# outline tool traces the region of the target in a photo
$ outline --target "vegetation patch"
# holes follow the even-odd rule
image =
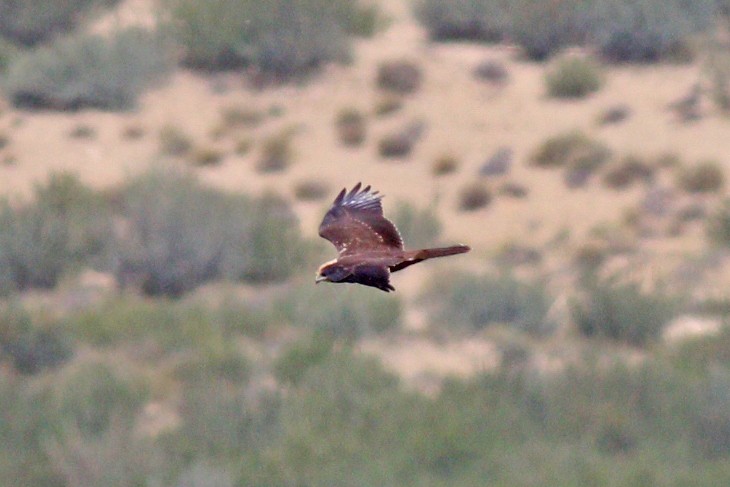
[[[602,76],[598,65],[593,61],[589,59],[575,56],[571,56],[558,61],[554,66],[549,69],[545,77],[548,94],[553,97],[562,98],[582,98],[596,91],[601,87],[602,81]]]

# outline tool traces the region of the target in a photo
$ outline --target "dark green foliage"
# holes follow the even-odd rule
[[[349,54],[349,33],[369,35],[375,28],[379,12],[372,7],[361,7],[353,0],[309,0],[293,2],[289,0],[246,1],[234,0],[166,0],[164,4],[175,36],[185,49],[185,62],[194,67],[206,69],[229,69],[252,65],[278,76],[286,77],[303,74],[329,61],[346,59]]]
[[[554,97],[563,98],[582,98],[598,90],[602,83],[602,78],[598,65],[591,60],[586,58],[574,57],[569,57],[560,61],[547,72],[546,77],[546,81],[549,95]]]
[[[0,208],[0,288],[21,290],[33,287],[50,288],[56,285],[63,272],[78,266],[82,263],[93,263],[102,257],[110,237],[111,223],[108,210],[99,196],[83,185],[76,176],[66,173],[52,174],[47,184],[36,186],[35,201],[17,206],[4,202]]]
[[[96,9],[111,7],[117,4],[120,0],[76,0],[52,2],[47,2],[43,0],[0,0],[0,36],[19,44],[28,45],[35,45],[64,33],[72,31],[79,23],[87,18]]]
[[[159,35],[142,29],[128,29],[107,37],[88,35],[64,38],[50,46],[42,46],[15,58],[8,68],[3,84],[8,97],[16,107],[32,109],[77,110],[90,107],[112,110],[128,109],[134,106],[139,95],[168,72],[171,65],[168,47]]]
[[[333,352],[333,346],[334,342],[331,336],[323,333],[314,333],[312,337],[307,340],[298,341],[284,351],[277,359],[274,365],[274,374],[276,378],[280,383],[290,385],[298,385],[307,373],[310,368],[325,361]]]
[[[439,275],[438,279],[433,281],[423,298],[433,309],[431,320],[434,326],[466,326],[473,330],[480,330],[494,324],[506,324],[529,333],[545,334],[551,331],[554,326],[546,316],[551,303],[550,298],[541,284],[526,283],[508,275],[476,275],[455,273],[447,276]]]
[[[643,291],[637,283],[629,282],[618,282],[614,279],[600,279],[590,278],[585,281],[584,297],[573,302],[571,308],[572,317],[580,332],[588,337],[606,338],[636,346],[646,346],[656,341],[664,325],[677,314],[681,307],[681,298],[667,293],[661,290]]]

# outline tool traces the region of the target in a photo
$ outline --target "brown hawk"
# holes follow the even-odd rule
[[[319,267],[315,282],[356,283],[377,288],[388,293],[396,289],[389,282],[390,274],[427,259],[452,255],[468,252],[471,248],[465,245],[416,250],[405,250],[401,236],[393,223],[384,217],[381,202],[382,196],[376,191],[370,191],[370,186],[362,188],[359,182],[350,192],[344,189],[338,194],[319,227],[319,235],[333,243],[339,254],[337,258]]]

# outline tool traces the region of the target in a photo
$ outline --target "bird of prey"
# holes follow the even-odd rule
[[[338,194],[319,227],[319,235],[333,243],[339,254],[337,258],[320,266],[316,276],[316,282],[355,283],[373,287],[388,292],[396,290],[389,282],[390,274],[427,259],[464,253],[469,251],[471,247],[464,245],[416,250],[405,250],[401,236],[393,223],[384,217],[381,202],[382,196],[376,191],[371,191],[369,185],[361,189],[361,183],[357,183],[349,193],[346,188]]]

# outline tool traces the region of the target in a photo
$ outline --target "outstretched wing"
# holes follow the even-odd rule
[[[382,197],[377,191],[370,191],[370,185],[362,189],[359,183],[348,193],[346,188],[341,191],[324,217],[319,229],[319,235],[333,243],[340,255],[350,254],[370,250],[403,249],[403,244],[400,234],[394,225],[383,216],[381,201]]]

